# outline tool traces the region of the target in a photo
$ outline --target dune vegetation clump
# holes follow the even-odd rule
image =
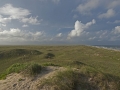
[[[5,79],[8,74],[15,73],[22,73],[23,75],[27,75],[31,76],[36,75],[40,73],[42,68],[41,65],[34,63],[17,63],[10,66],[10,67],[5,70],[6,71],[1,74],[0,75],[0,79]]]
[[[34,63],[35,64],[30,64],[25,70],[24,69],[22,73],[25,75],[30,76],[34,76],[40,73],[42,69],[41,65]]]
[[[1,51],[0,54],[0,58],[2,59],[6,58],[10,58],[22,56],[31,55],[39,55],[43,53],[37,50],[23,49],[11,49],[13,50],[9,50]]]
[[[45,56],[46,59],[51,59],[55,57],[56,56],[52,53],[47,53]]]

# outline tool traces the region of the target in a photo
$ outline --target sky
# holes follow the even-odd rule
[[[77,45],[81,44],[90,45],[120,45],[120,0],[0,0],[0,45]]]

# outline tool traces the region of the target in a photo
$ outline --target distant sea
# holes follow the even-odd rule
[[[94,45],[94,46],[102,48],[111,49],[116,50],[120,50],[120,45]]]

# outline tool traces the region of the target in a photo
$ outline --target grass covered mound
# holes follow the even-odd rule
[[[88,66],[84,66],[79,69],[74,69],[76,68],[72,69],[73,68],[66,69],[62,71],[57,72],[56,74],[51,77],[47,79],[43,79],[38,85],[38,88],[41,89],[57,90],[119,90],[120,86],[118,85],[120,84],[119,81],[118,81],[111,76],[107,75],[95,70],[94,68]]]
[[[18,63],[11,65],[8,69],[4,70],[6,71],[1,74],[0,75],[0,79],[5,79],[8,74],[15,73],[20,73],[20,72],[24,75],[34,76],[35,75],[39,74],[41,72],[41,68],[42,68],[39,64],[33,63],[24,63],[26,64],[20,63]]]
[[[57,90],[119,90],[120,88],[120,81],[119,83],[120,78],[118,77],[113,76],[102,72],[90,66],[84,64],[77,61],[76,61],[72,63],[75,64],[80,64],[80,66],[79,68],[71,67],[63,67],[52,74],[50,74],[48,78],[44,78],[40,79],[40,80],[36,86],[38,89]],[[5,79],[8,74],[15,73],[19,73],[25,76],[35,76],[39,74],[40,74],[41,70],[43,72],[45,72],[41,65],[34,63],[16,63],[18,64],[14,64],[7,69],[6,70],[3,74],[0,75],[0,79]],[[56,66],[52,64],[47,64],[49,65],[43,67],[46,67],[50,65],[54,67],[56,67]],[[50,73],[46,73],[45,75],[48,74]]]
[[[43,54],[41,52],[36,50],[22,49],[12,49],[10,50],[0,51],[0,59],[5,58],[10,58],[13,57],[11,58],[16,57],[26,55],[38,55]]]

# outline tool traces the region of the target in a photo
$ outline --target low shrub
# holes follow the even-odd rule
[[[22,73],[25,75],[29,76],[33,76],[39,74],[41,72],[42,68],[39,64],[33,64],[29,65],[25,70],[24,69]]]
[[[51,53],[47,53],[45,56],[46,59],[53,59],[51,58],[55,57],[55,55]]]
[[[36,75],[40,73],[42,68],[41,65],[34,63],[23,63],[25,64],[21,63],[18,63],[11,65],[8,69],[4,70],[6,71],[1,74],[0,75],[0,79],[5,79],[8,74],[15,73],[22,73],[23,75],[27,75],[31,76]]]

